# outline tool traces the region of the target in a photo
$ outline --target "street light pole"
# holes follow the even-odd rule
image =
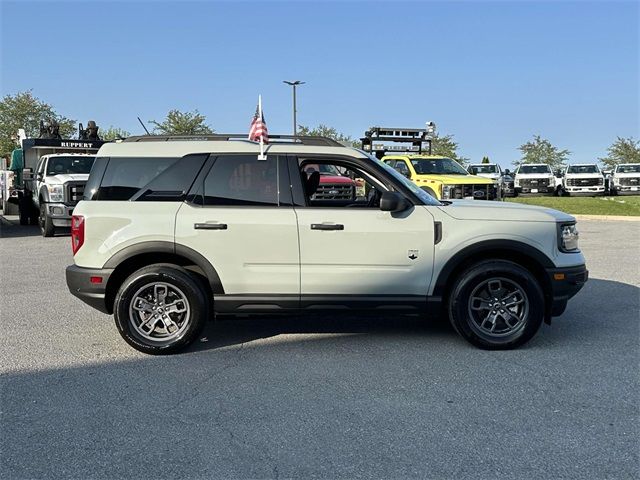
[[[296,95],[296,87],[303,84],[307,83],[305,82],[297,80],[295,81],[283,81],[283,83],[287,84],[293,87],[292,92],[293,90],[293,136],[296,137],[297,135],[297,121],[296,116],[297,112]]]

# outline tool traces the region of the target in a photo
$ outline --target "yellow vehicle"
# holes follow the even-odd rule
[[[381,160],[412,181],[418,186],[434,197],[440,200],[455,199],[490,200],[501,200],[499,184],[490,179],[470,174],[455,160],[441,156],[405,154],[384,155]]]

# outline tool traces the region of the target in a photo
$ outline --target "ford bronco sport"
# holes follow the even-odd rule
[[[197,339],[207,320],[217,314],[351,312],[446,315],[457,332],[472,344],[491,350],[517,347],[532,338],[542,323],[563,312],[569,299],[578,292],[588,277],[584,258],[579,249],[575,218],[556,210],[508,203],[457,200],[440,202],[386,164],[364,152],[321,137],[270,136],[266,160],[258,160],[259,146],[236,135],[213,135],[195,138],[151,136],[129,138],[120,143],[107,143],[99,150],[81,201],[73,212],[71,241],[75,264],[66,269],[69,291],[91,306],[114,317],[119,333],[134,349],[153,354],[176,352]],[[367,195],[350,198],[314,198],[324,166],[336,167],[345,177],[364,179]]]

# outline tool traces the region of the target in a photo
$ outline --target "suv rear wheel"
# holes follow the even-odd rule
[[[469,342],[481,348],[490,349],[508,349],[517,347],[525,343],[533,337],[541,326],[544,316],[544,295],[536,278],[527,270],[512,262],[501,260],[490,260],[474,265],[462,273],[455,283],[450,296],[448,307],[450,321],[457,332]]]
[[[124,340],[137,350],[151,354],[165,354],[174,353],[184,348],[196,340],[203,328],[207,319],[207,298],[200,285],[199,281],[186,270],[176,265],[164,264],[155,264],[136,271],[123,282],[116,296],[114,307],[115,323]]]

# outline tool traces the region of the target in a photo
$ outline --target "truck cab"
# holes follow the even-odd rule
[[[591,196],[598,195],[603,195],[605,192],[605,179],[603,174],[597,164],[577,164],[567,166],[562,177],[562,193],[566,195],[587,195]]]
[[[34,205],[39,213],[39,223],[43,236],[48,237],[53,236],[57,227],[70,227],[72,213],[75,206],[83,197],[84,188],[96,156],[89,154],[65,153],[45,155],[41,157],[37,165],[35,175],[31,182],[30,189],[33,193],[32,197]]]

